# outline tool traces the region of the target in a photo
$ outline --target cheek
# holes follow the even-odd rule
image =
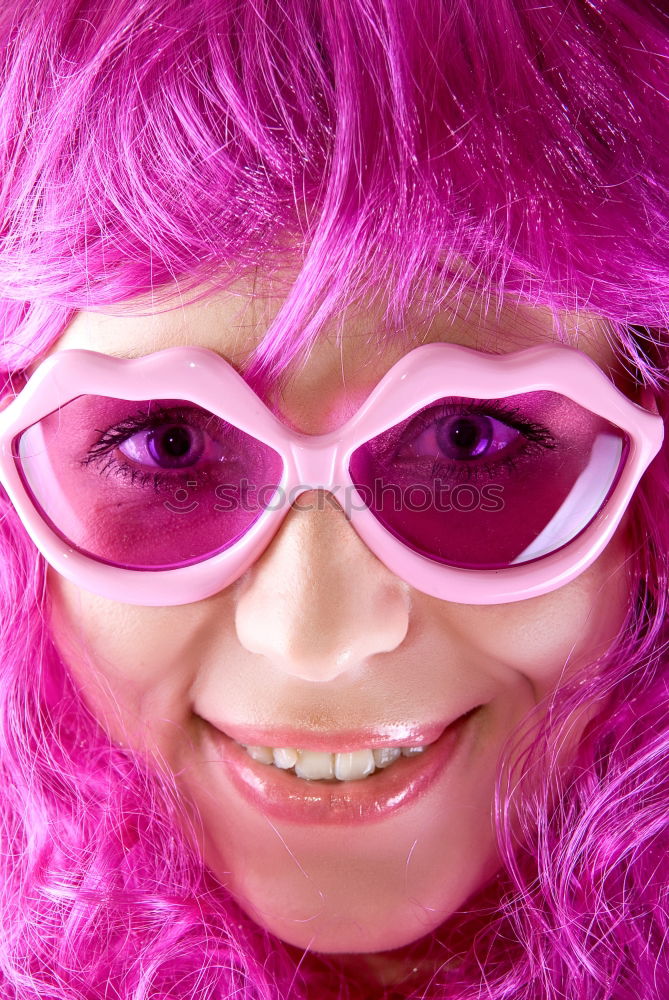
[[[164,744],[168,732],[186,719],[190,708],[189,692],[201,641],[202,616],[198,605],[169,608],[153,608],[119,604],[81,590],[49,568],[47,577],[51,612],[50,624],[56,645],[94,715],[113,738],[139,748],[148,744]]]
[[[621,527],[602,554],[591,567],[569,584],[543,596],[499,606],[461,606],[451,624],[465,642],[502,677],[508,678],[510,669],[529,681],[536,698],[540,698],[563,677],[596,660],[611,644],[625,620],[629,603],[629,587],[625,566],[630,550],[626,524]]]
[[[591,567],[569,584],[541,597],[499,606],[462,606],[449,623],[469,653],[472,662],[480,663],[497,684],[499,695],[490,704],[490,719],[501,718],[499,732],[506,737],[524,715],[528,721],[518,729],[508,761],[512,769],[522,762],[536,734],[534,724],[540,720],[531,712],[534,706],[550,696],[570,675],[587,668],[597,669],[596,660],[609,649],[627,618],[630,599],[628,577],[625,566],[631,550],[627,527],[621,527],[602,554]],[[564,718],[549,735],[550,746],[541,750],[558,765],[552,773],[556,779],[574,753],[590,718],[598,712],[598,705],[594,701]],[[519,784],[519,772],[513,770],[509,795],[509,814],[512,827],[518,822],[519,811],[524,816],[524,802],[541,800],[546,792],[546,771],[540,768],[530,768]],[[526,816],[518,829],[521,836],[527,820]],[[551,783],[550,796],[560,787]]]

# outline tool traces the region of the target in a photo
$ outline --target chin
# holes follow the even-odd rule
[[[288,945],[314,952],[334,954],[366,954],[393,950],[412,943],[435,930],[453,911],[449,908],[442,914],[422,914],[420,919],[417,914],[393,914],[391,920],[386,912],[384,919],[364,922],[342,913],[332,917],[322,916],[314,920],[301,923],[289,922],[283,915],[278,915],[273,919],[267,914],[261,919],[255,910],[242,904],[247,913],[261,926]]]

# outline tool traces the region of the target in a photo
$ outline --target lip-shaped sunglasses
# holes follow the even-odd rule
[[[456,344],[423,344],[405,355],[386,373],[354,415],[340,427],[324,435],[304,435],[284,425],[227,361],[203,347],[174,347],[129,361],[88,350],[62,350],[45,359],[0,416],[0,480],[26,529],[45,559],[62,575],[87,590],[121,602],[152,606],[186,604],[210,596],[237,579],[265,550],[298,496],[306,490],[331,491],[363,542],[389,570],[419,590],[440,599],[469,604],[505,603],[544,594],[571,581],[594,561],[612,537],[642,475],[663,443],[663,423],[649,389],[643,391],[640,405],[627,398],[587,354],[566,346],[542,345],[509,354],[485,354]]]

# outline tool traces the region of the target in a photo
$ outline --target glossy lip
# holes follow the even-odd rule
[[[383,747],[426,746],[437,741],[446,728],[443,721],[424,725],[414,724],[402,724],[379,726],[369,730],[340,730],[335,734],[319,733],[285,727],[277,728],[263,728],[225,723],[218,724],[212,721],[210,725],[244,746],[293,747],[302,750],[322,751],[334,753],[354,751],[367,748],[376,749]]]
[[[421,755],[400,758],[388,768],[377,771],[368,778],[347,782],[300,779],[293,773],[254,761],[235,740],[209,723],[204,722],[205,734],[204,740],[210,761],[220,762],[227,777],[246,800],[269,816],[292,823],[339,825],[367,823],[383,819],[417,799],[436,781],[460,745],[469,723],[482,706],[476,706],[445,727],[437,739]],[[358,731],[355,741],[356,747],[369,746]],[[326,743],[332,753],[335,740],[323,737],[319,749]],[[388,741],[380,738],[377,731],[375,744],[388,746]],[[280,744],[256,744],[273,746],[280,745],[295,746],[295,742]],[[306,748],[304,735],[299,748]],[[351,749],[351,733],[347,745]],[[396,741],[394,745],[407,745]],[[273,739],[278,731],[272,731]]]

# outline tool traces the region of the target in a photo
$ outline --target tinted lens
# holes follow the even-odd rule
[[[619,428],[556,392],[537,391],[495,400],[478,400],[455,397],[441,398],[358,448],[351,456],[349,469],[352,479],[366,503],[385,526],[411,548],[437,561],[468,568],[501,568],[538,559],[569,543],[590,523],[610,495],[624,463],[628,446],[626,435]]]
[[[282,459],[273,449],[199,406],[180,400],[131,401],[83,394],[22,432],[14,441],[14,454],[25,485],[38,509],[60,537],[87,555],[115,565],[138,569],[173,568],[201,560],[231,546],[258,518],[272,498],[282,474]]]

